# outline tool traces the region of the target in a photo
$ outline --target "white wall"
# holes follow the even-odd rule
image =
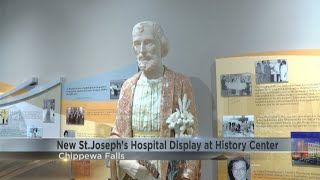
[[[40,82],[45,82],[57,77],[64,76],[69,80],[85,77],[117,68],[136,61],[131,48],[131,30],[134,24],[143,20],[154,20],[161,24],[171,43],[171,52],[163,62],[172,69],[185,74],[191,78],[195,91],[200,121],[201,136],[216,136],[215,85],[215,66],[214,59],[226,55],[253,52],[320,47],[320,0],[270,0],[266,1],[258,0],[203,0],[199,1],[187,0],[93,0],[89,1],[83,0],[0,0],[0,81],[17,84],[30,77],[35,76],[40,77]],[[206,161],[203,164],[203,179],[216,179],[216,162]]]

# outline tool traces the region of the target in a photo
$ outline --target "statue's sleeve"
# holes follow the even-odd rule
[[[130,115],[127,111],[129,110],[128,103],[129,105],[131,95],[130,86],[130,82],[126,81],[125,81],[121,89],[117,106],[117,110],[115,123],[113,129],[112,127],[111,137],[127,137],[127,135],[130,130],[128,130],[132,127],[128,127],[127,119],[130,117],[126,117]]]
[[[179,166],[181,170],[178,179],[200,180],[201,174],[201,161],[199,160],[186,160],[184,161],[180,161]],[[187,98],[191,100],[190,105],[188,110],[194,117],[193,133],[193,137],[199,136],[198,135],[198,119],[196,110],[195,99],[193,95],[192,86],[191,82],[189,79],[185,79],[183,83],[182,92],[183,90],[182,95],[187,94]]]
[[[128,126],[126,122],[126,118],[127,112],[126,114],[128,104],[126,103],[131,99],[128,99],[128,94],[130,93],[129,88],[129,83],[126,81],[123,85],[120,94],[117,106],[117,111],[115,123],[113,129],[112,127],[111,136],[113,138],[126,137],[126,132],[130,131]],[[119,162],[115,160],[111,160],[110,164],[111,172],[111,179],[114,180],[123,179],[124,175],[125,177],[125,172],[120,168],[119,167]]]

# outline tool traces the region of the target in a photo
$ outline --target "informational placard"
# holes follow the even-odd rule
[[[75,137],[106,137],[110,136],[111,129],[113,126],[116,116],[117,103],[122,85],[126,79],[130,77],[137,72],[137,68],[136,64],[133,64],[113,71],[95,75],[91,77],[87,77],[77,80],[65,82],[63,87],[62,112],[62,126],[61,137],[64,137],[65,131],[72,131]]]
[[[217,108],[218,132],[219,137],[290,137],[291,132],[308,131],[316,132],[320,130],[320,79],[318,78],[320,63],[320,50],[300,50],[296,51],[288,51],[252,54],[216,59]],[[320,172],[319,174],[320,163],[308,163],[317,161],[318,157],[312,157],[313,152],[303,157],[298,157],[292,158],[292,152],[282,153],[250,153],[250,166],[243,169],[243,175],[248,171],[247,179],[303,179],[307,180],[314,179],[320,179]],[[230,176],[235,176],[240,172],[232,171],[231,165],[228,170],[228,161],[220,161],[218,169],[219,173],[219,180],[232,179]],[[294,162],[299,160],[305,163]],[[245,161],[241,161],[243,165]]]
[[[61,93],[61,84],[58,84],[45,90],[30,96],[14,102],[4,105],[0,106],[0,137],[18,137],[41,138],[55,138],[60,137],[60,115]],[[19,96],[5,98],[2,102],[6,100],[10,101],[12,99],[18,98]],[[45,88],[40,85],[34,89],[36,91]],[[22,93],[21,96],[25,96]]]
[[[83,137],[109,137],[111,133],[111,129],[115,123],[117,104],[123,82],[137,72],[137,64],[132,64],[125,67],[117,69],[113,71],[95,75],[90,77],[87,77],[72,81],[65,82],[62,92],[63,93],[62,104],[61,128],[62,130],[60,136],[63,137],[74,137],[78,138]],[[86,179],[90,180],[101,179],[106,179],[110,178],[110,171],[107,167],[106,161],[93,161],[87,160],[85,161],[72,161],[72,170],[76,179]]]

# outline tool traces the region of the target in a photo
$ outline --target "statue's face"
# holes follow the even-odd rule
[[[245,180],[246,178],[246,163],[243,161],[237,161],[239,162],[235,162],[233,165],[232,171],[233,175],[236,180]]]
[[[144,30],[141,32],[135,32],[133,35],[133,48],[137,56],[138,65],[140,70],[143,71],[149,72],[153,71],[157,68],[159,68],[161,64],[162,66],[161,57],[161,47],[159,38],[155,37],[152,32],[152,28],[143,27]]]

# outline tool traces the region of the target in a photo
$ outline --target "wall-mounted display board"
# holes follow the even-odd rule
[[[45,84],[37,86],[30,90],[23,89],[22,85],[26,85],[26,89],[29,85],[33,85],[34,79],[32,81],[25,83],[14,88],[9,91],[3,93],[8,96],[3,96],[0,100],[0,137],[19,137],[42,138],[56,138],[60,137],[60,115],[61,93],[61,79],[54,80]],[[20,94],[15,96],[7,94],[11,92],[14,94]]]
[[[67,80],[63,81],[59,79],[42,85],[34,86],[37,82],[37,78],[33,78],[18,85],[14,86],[4,82],[0,82],[0,137],[53,138],[64,137],[68,138],[85,137],[109,137],[115,120],[117,104],[123,82],[137,72],[137,64],[132,64],[125,67],[109,72],[103,73],[73,81]],[[110,171],[105,160],[99,161],[72,161],[65,164],[72,174],[75,179],[85,179],[89,180],[102,179],[108,179],[110,176]]]
[[[62,110],[62,127],[61,136],[64,137],[65,130],[74,132],[74,137],[106,137],[110,136],[110,131],[113,126],[115,120],[117,104],[117,101],[119,97],[121,86],[126,79],[137,72],[137,68],[136,64],[132,64],[120,69],[84,78],[78,80],[65,82],[63,87]]]
[[[263,53],[249,54],[232,57],[221,58],[216,60],[217,107],[218,133],[220,137],[290,137],[292,132],[314,132],[320,130],[320,81],[319,77],[320,57],[320,50],[296,50],[292,51],[268,52]],[[250,153],[249,156],[243,159],[250,159],[250,166],[245,166],[245,161],[237,162],[232,165],[227,161],[219,161],[218,166],[219,176],[219,180],[232,179],[232,176],[240,176],[241,174],[249,179],[259,180],[260,179],[320,179],[319,166],[318,160],[320,156],[320,150],[312,153],[307,153],[302,156],[288,152],[262,153]],[[234,169],[236,165],[239,166],[243,165],[242,169]],[[315,158],[317,161],[310,161]]]
[[[10,87],[10,85],[5,83],[1,83],[0,81],[0,92],[6,92],[1,94],[0,95],[0,99],[3,99],[9,96],[14,96],[22,93],[27,92],[28,89],[32,89],[38,83],[38,79],[34,77],[29,80],[26,81],[13,88],[9,88],[9,90],[4,90],[9,87]]]
[[[109,137],[116,117],[117,102],[119,97],[122,84],[129,77],[130,77],[137,72],[137,64],[133,64],[122,68],[117,69],[113,71],[99,74],[90,77],[86,77],[78,80],[70,81],[65,81],[62,92],[63,94],[62,100],[61,133],[61,137]],[[72,161],[72,171],[76,179],[85,179],[89,180],[102,179],[108,179],[110,176],[110,171],[105,160],[97,161],[91,161]]]

